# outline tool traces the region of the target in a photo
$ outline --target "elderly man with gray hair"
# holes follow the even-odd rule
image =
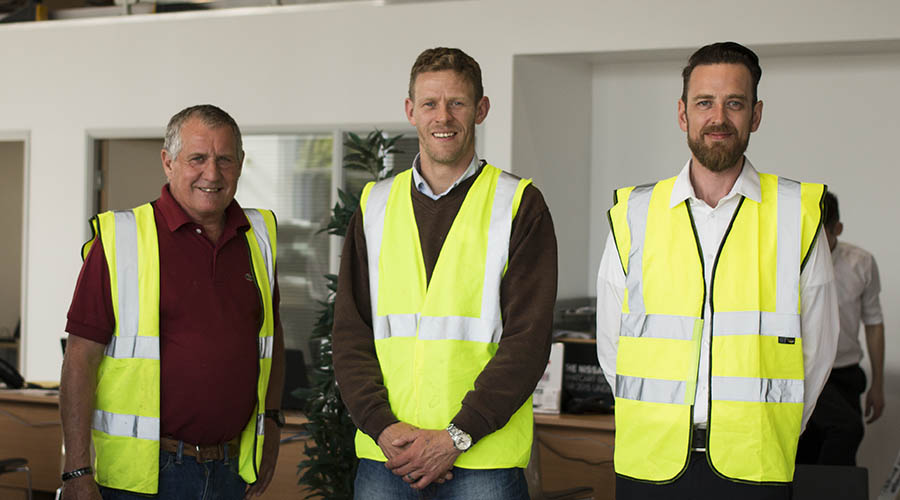
[[[168,181],[157,200],[131,210],[101,213],[91,219],[93,236],[82,249],[84,261],[70,308],[66,330],[70,335],[62,371],[60,399],[66,454],[63,478],[65,499],[207,498],[236,499],[262,493],[271,481],[277,457],[283,416],[280,409],[283,380],[283,339],[278,310],[279,294],[275,271],[276,225],[274,214],[268,210],[242,209],[234,199],[244,157],[239,126],[226,112],[210,104],[186,108],[170,119],[161,160]],[[91,465],[91,443],[97,453]]]

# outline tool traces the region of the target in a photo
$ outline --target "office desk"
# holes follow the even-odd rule
[[[39,389],[23,389],[19,390],[1,389],[0,394],[0,458],[22,457],[27,459],[32,472],[33,486],[37,491],[55,492],[60,485],[62,437],[57,392]],[[22,473],[0,475],[0,496],[7,494],[6,486],[25,487],[27,477]]]
[[[613,500],[615,496],[615,474],[613,468],[614,432],[614,415],[574,415],[568,414],[552,415],[535,413],[535,438],[538,443],[542,488],[545,492],[563,490],[575,487],[588,486],[594,488],[594,500]]]
[[[61,485],[62,434],[59,412],[59,400],[57,391],[31,389],[15,390],[1,389],[0,394],[0,458],[25,457],[32,471],[33,487],[36,491],[55,492]],[[288,498],[306,498],[306,491],[297,484],[297,465],[303,457],[305,438],[286,443],[281,446],[275,475],[262,500],[280,500]],[[308,420],[298,412],[288,413],[286,426],[282,431],[282,438],[299,434]],[[0,475],[0,498],[14,491],[5,487],[24,487],[26,483],[25,473]]]

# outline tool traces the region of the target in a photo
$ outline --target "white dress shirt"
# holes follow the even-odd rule
[[[806,264],[800,276],[801,300],[801,333],[804,363],[804,407],[801,431],[805,426],[831,369],[836,350],[839,328],[837,301],[830,255],[826,238],[820,237],[813,246]],[[760,203],[761,191],[758,173],[746,157],[743,168],[731,191],[713,208],[697,197],[690,180],[690,159],[680,172],[674,184],[670,204],[671,208],[688,199],[704,260],[709,263],[714,262],[723,237],[742,196]],[[597,281],[597,348],[600,365],[611,387],[615,387],[616,354],[625,284],[625,278],[614,241],[610,233],[601,261]],[[706,320],[703,327],[700,359],[693,415],[695,424],[705,428],[708,417],[710,322]],[[713,266],[705,266],[705,287],[709,290]],[[704,317],[710,318],[709,294],[705,294]]]
[[[879,296],[881,290],[879,273],[874,257],[867,250],[839,240],[832,254],[837,294],[839,302],[840,334],[834,368],[841,368],[856,365],[861,361],[863,355],[859,333],[859,324],[874,325],[883,323],[883,319]]]

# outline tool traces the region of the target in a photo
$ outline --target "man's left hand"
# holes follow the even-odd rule
[[[271,418],[265,418],[265,431],[262,458],[258,473],[257,481],[249,486],[245,494],[245,500],[249,499],[253,496],[259,496],[264,493],[273,478],[277,461],[279,451],[281,430]]]
[[[865,414],[867,418],[867,423],[872,423],[880,417],[883,411],[885,405],[885,401],[883,389],[874,387],[871,388],[867,394],[865,404]]]
[[[432,483],[444,478],[461,452],[456,449],[450,436],[446,430],[430,430],[420,429],[415,432],[392,443],[393,446],[406,447],[404,451],[385,464],[394,474],[400,476],[414,489],[422,489]]]

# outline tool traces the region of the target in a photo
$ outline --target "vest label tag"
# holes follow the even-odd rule
[[[795,338],[791,337],[778,337],[778,340],[779,344],[787,344],[791,345],[795,344],[796,340]]]

